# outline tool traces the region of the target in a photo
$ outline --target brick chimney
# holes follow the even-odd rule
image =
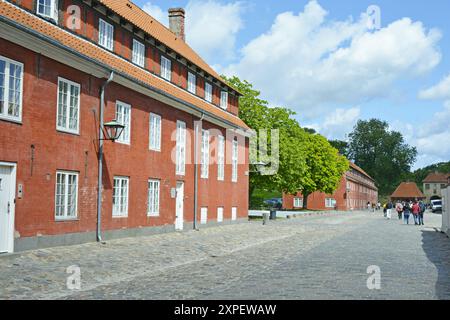
[[[185,12],[183,8],[171,8],[168,10],[169,14],[169,28],[176,36],[184,41],[185,41]]]

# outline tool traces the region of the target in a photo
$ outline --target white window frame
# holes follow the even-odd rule
[[[131,137],[131,105],[128,104],[121,101],[117,100],[115,109],[116,121],[121,124],[125,126],[124,130],[120,136],[116,141],[116,142],[124,144],[130,145]],[[126,114],[125,110],[128,110],[128,119],[125,119]],[[119,107],[121,107],[120,111]]]
[[[24,68],[24,64],[10,59],[0,55],[0,60],[5,63],[4,75],[3,90],[3,111],[0,115],[0,119],[2,119],[14,122],[20,122],[21,124],[22,118],[23,96],[23,90]],[[18,116],[10,115],[8,113],[9,103],[10,85],[11,87],[10,80],[10,71],[11,65],[15,65],[16,67],[20,67],[21,71],[20,75],[20,79],[18,112]]]
[[[218,207],[217,210],[217,221],[218,223],[222,223],[224,220],[224,207]]]
[[[79,134],[80,122],[80,108],[81,90],[81,86],[77,83],[58,76],[57,101],[57,106],[56,127],[58,131],[60,131],[75,134]],[[75,107],[77,115],[77,126],[74,130],[69,127],[70,123],[70,119],[69,114],[70,116],[71,100],[71,88],[73,87],[77,88],[78,91],[77,104]],[[67,84],[68,91],[66,93],[66,99],[65,103],[66,115],[65,125],[59,125],[60,109],[60,102],[61,104],[60,96],[60,92],[61,88],[60,86],[61,82]]]
[[[237,140],[233,140],[232,143],[232,182],[237,182],[238,180],[238,142]]]
[[[201,207],[200,212],[200,223],[203,224],[207,224],[208,218],[208,208],[206,207]]]
[[[225,140],[224,136],[220,135],[219,135],[217,139],[217,144],[218,144],[217,148],[218,160],[217,158],[218,166],[218,181],[224,181],[225,177]]]
[[[58,9],[57,0],[49,0],[50,2],[50,14],[46,14],[45,12],[40,12],[40,9],[42,5],[39,3],[47,1],[45,0],[37,0],[36,5],[36,13],[40,16],[52,19],[56,22],[58,19]]]
[[[325,201],[325,207],[328,208],[335,208],[336,204],[336,200],[333,198],[326,198]]]
[[[293,201],[293,204],[294,208],[303,208],[303,198],[297,197],[295,197]]]
[[[186,153],[186,123],[182,121],[177,121],[176,142],[176,175],[183,176],[185,175]]]
[[[190,93],[195,94],[196,94],[196,81],[197,79],[195,74],[189,71],[188,72],[188,84],[187,88]]]
[[[78,190],[79,172],[65,171],[57,170],[55,178],[55,220],[57,221],[72,220],[76,220],[78,216]],[[65,193],[64,194],[64,204],[62,204],[64,209],[63,215],[57,216],[58,198],[58,176],[60,175],[65,176],[64,189]],[[74,176],[76,185],[75,192],[74,215],[72,216],[68,214],[69,208],[68,202],[69,198],[69,176]]]
[[[150,113],[149,122],[149,148],[150,150],[160,152],[161,150],[161,145],[162,123],[162,118],[159,114]]]
[[[208,130],[203,129],[202,132],[201,156],[201,178],[204,179],[208,179],[209,175],[210,155],[210,146],[209,148],[210,140],[210,134]]]
[[[212,103],[213,92],[213,88],[211,84],[207,82],[205,82],[205,100],[211,103]]]
[[[113,181],[113,192],[112,213],[112,217],[115,218],[123,218],[128,217],[129,197],[130,180],[129,177],[119,176],[114,176]],[[117,189],[116,187],[115,189],[116,180],[119,181],[120,189],[120,193],[122,193],[122,182],[126,180],[126,192],[125,199],[126,197],[125,210],[123,211],[117,210],[117,206],[114,204],[117,197],[122,198],[125,196],[121,195],[116,195],[115,193]],[[121,206],[120,203],[119,206]]]
[[[99,18],[98,35],[98,41],[99,45],[109,50],[113,51],[114,47],[114,26],[101,18]],[[102,33],[103,30],[103,35]]]
[[[171,61],[171,60],[162,55],[161,56],[161,77],[167,80],[167,81],[171,81],[172,70]]]
[[[151,217],[156,217],[160,215],[160,180],[156,179],[149,179],[148,182],[148,204],[147,215]]]
[[[145,67],[145,44],[135,39],[133,39],[132,59],[132,62],[141,67]]]
[[[237,219],[237,207],[232,207],[231,219],[232,221],[236,221]]]
[[[220,103],[220,107],[225,110],[227,110],[228,106],[228,92],[226,91],[221,91]]]

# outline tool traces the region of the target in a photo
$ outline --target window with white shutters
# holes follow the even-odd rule
[[[224,178],[225,156],[225,141],[224,136],[219,135],[218,138],[218,160],[217,158],[218,164],[218,180],[223,182]]]
[[[70,172],[61,172],[56,172],[56,185],[55,208],[55,216],[57,220],[74,219],[77,217],[77,207],[78,185],[78,173]]]
[[[3,119],[15,121],[21,121],[22,115],[22,106],[23,84],[23,64],[4,57],[0,56],[0,118]]]
[[[232,149],[232,182],[237,182],[238,178],[238,142],[237,140],[233,140]]]
[[[133,38],[132,62],[142,67],[144,67],[145,63],[145,45]]]
[[[113,217],[128,217],[128,204],[129,182],[129,177],[114,177],[113,192],[113,211],[112,213]]]
[[[117,141],[121,143],[128,144],[130,144],[130,137],[131,115],[131,106],[125,103],[118,101],[116,103],[116,121],[125,127],[122,133]]]
[[[186,151],[186,126],[185,122],[179,121],[177,121],[176,144],[176,174],[179,175],[184,175],[185,173]]]
[[[224,91],[221,91],[220,107],[226,110],[228,106],[228,92]]]
[[[188,91],[194,94],[196,94],[196,77],[194,73],[188,72]]]
[[[207,179],[209,175],[209,153],[210,153],[209,149],[209,145],[210,135],[208,130],[202,130],[202,135],[201,156],[201,178]]]
[[[79,132],[79,120],[80,98],[80,85],[78,84],[62,78],[58,78],[58,91],[57,114],[57,129],[61,131],[78,134]]]
[[[99,44],[103,47],[109,50],[113,50],[114,36],[114,29],[113,25],[110,24],[100,18],[99,21]]]
[[[211,103],[212,101],[212,85],[209,83],[205,82],[205,100]]]
[[[158,180],[149,180],[148,185],[148,215],[151,216],[159,216],[160,191],[160,181]]]
[[[294,198],[294,208],[302,208],[303,206],[303,199],[301,198]]]
[[[171,81],[171,62],[170,60],[163,56],[161,56],[161,77],[169,81]]]
[[[150,121],[149,128],[150,126],[149,138],[150,144],[149,146],[150,150],[157,151],[161,151],[161,116],[151,113],[150,114]]]
[[[55,20],[56,22],[58,18],[58,5],[57,0],[37,0],[37,4],[36,11],[38,15]]]

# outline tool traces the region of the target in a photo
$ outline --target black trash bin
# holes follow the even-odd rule
[[[276,212],[278,212],[274,209],[271,209],[270,212],[270,220],[276,220]]]

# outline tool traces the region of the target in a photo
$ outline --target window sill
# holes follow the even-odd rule
[[[149,148],[149,151],[156,152],[160,153],[161,151],[161,149],[157,149]]]
[[[67,134],[78,136],[80,136],[80,135],[79,131],[71,131],[60,128],[55,129],[58,131],[56,132]]]
[[[13,123],[21,125],[23,124],[21,118],[15,118],[2,115],[0,115],[0,120]]]
[[[128,218],[128,215],[118,216],[117,214],[116,216],[114,215],[111,217],[114,219],[124,219]]]
[[[81,220],[77,217],[73,218],[55,218],[55,222],[74,222],[79,221]]]
[[[148,212],[147,217],[150,218],[159,218],[160,216],[159,212],[158,214],[149,214]]]

